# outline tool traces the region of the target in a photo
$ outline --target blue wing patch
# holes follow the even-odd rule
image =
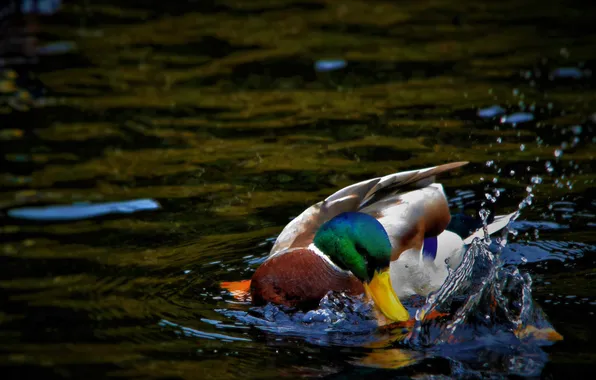
[[[423,257],[426,259],[434,260],[436,257],[438,244],[438,240],[437,237],[431,237],[424,239],[423,246]]]

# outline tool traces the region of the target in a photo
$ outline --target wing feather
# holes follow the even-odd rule
[[[288,224],[278,237],[271,251],[270,256],[283,252],[290,248],[307,247],[312,241],[317,230],[323,223],[344,212],[357,211],[381,201],[402,190],[425,187],[434,182],[434,177],[438,174],[463,166],[468,162],[456,162],[423,169],[396,173],[363,181],[346,187],[339,190],[322,201],[310,207]]]

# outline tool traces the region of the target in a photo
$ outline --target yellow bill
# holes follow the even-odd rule
[[[396,322],[407,321],[409,318],[409,314],[396,295],[392,287],[388,269],[375,273],[372,280],[369,284],[363,284],[367,293],[373,300],[382,313],[389,319]]]

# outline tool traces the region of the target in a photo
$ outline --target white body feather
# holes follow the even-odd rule
[[[464,247],[463,240],[455,233],[449,231],[445,231],[437,236],[437,253],[434,260],[422,256],[420,250],[412,249],[404,251],[398,259],[390,263],[390,275],[393,289],[399,298],[411,296],[416,294],[426,296],[431,292],[440,288],[448,275],[448,268],[455,269],[461,263],[464,251]]]

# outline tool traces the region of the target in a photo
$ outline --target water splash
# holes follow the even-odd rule
[[[529,329],[554,331],[532,299],[531,290],[532,280],[528,273],[523,274],[513,265],[506,265],[501,260],[501,254],[508,241],[510,235],[516,236],[518,232],[511,226],[521,214],[522,210],[531,205],[533,200],[535,187],[542,183],[541,176],[533,176],[526,188],[527,193],[511,216],[501,234],[493,242],[488,229],[491,211],[485,207],[487,201],[495,204],[501,193],[497,188],[491,193],[485,193],[486,200],[478,212],[482,225],[482,237],[475,238],[465,253],[460,266],[451,272],[440,290],[430,294],[424,305],[417,310],[414,327],[407,342],[414,347],[434,346],[452,342],[458,337],[457,330],[463,326],[467,329],[481,325],[493,329],[498,326],[499,330],[518,334]],[[438,328],[430,329],[428,327],[436,322],[427,318],[433,311],[442,309],[451,311],[449,320]],[[493,160],[486,162],[486,166],[500,170]],[[458,297],[462,299],[455,312],[453,307]],[[497,245],[493,252],[488,249]],[[435,335],[430,334],[434,329]],[[523,143],[521,150],[525,149]]]
[[[483,238],[475,239],[465,254],[461,265],[449,274],[448,278],[439,290],[428,297],[425,304],[417,310],[414,329],[408,339],[410,345],[418,347],[436,346],[458,340],[458,330],[470,331],[470,327],[476,328],[484,323],[487,328],[498,328],[512,333],[522,340],[527,339],[530,334],[542,343],[555,341],[562,338],[552,328],[538,305],[533,302],[531,288],[532,280],[529,274],[520,272],[516,265],[526,263],[527,259],[522,256],[520,262],[502,261],[502,251],[507,245],[509,236],[517,236],[518,231],[511,226],[519,217],[524,209],[532,205],[534,197],[535,188],[543,183],[543,177],[534,174],[526,188],[526,196],[521,200],[508,225],[494,242],[490,238],[487,227],[491,211],[483,207],[478,213],[483,223]],[[572,143],[563,142],[553,152],[555,163],[559,163],[566,149],[579,143],[582,130],[581,126],[570,127],[573,138]],[[426,317],[436,310],[453,310],[454,305],[460,303],[450,319],[441,326],[435,326],[437,322]],[[563,183],[570,188],[574,185],[563,174],[555,180],[555,186],[564,187]],[[485,193],[486,202],[495,203],[501,193]],[[546,161],[545,168],[548,175],[552,175],[556,169],[551,161]],[[504,116],[500,123],[512,123],[523,121]],[[486,161],[486,166],[500,170],[493,160]],[[525,151],[525,145],[521,144],[520,150]],[[489,247],[493,248],[494,252],[489,251]],[[498,143],[503,141],[499,136]],[[528,166],[528,173],[532,169]],[[512,176],[516,173],[511,171]]]
[[[443,342],[447,342],[447,338],[453,335],[458,326],[465,322],[473,307],[478,304],[483,292],[483,288],[487,285],[494,276],[494,268],[492,255],[488,255],[480,242],[487,239],[488,233],[485,229],[485,236],[484,240],[476,239],[464,255],[461,264],[454,270],[450,272],[442,287],[427,298],[425,305],[418,310],[415,316],[416,323],[408,342],[414,346],[426,346]],[[470,295],[459,310],[455,312],[451,321],[438,337],[432,338],[428,335],[423,333],[423,325],[427,323],[427,317],[433,311],[439,309],[450,309],[449,304],[454,295],[462,293],[465,289],[470,290]],[[489,269],[487,273],[482,274],[475,268]],[[471,282],[476,276],[475,287]],[[479,265],[484,259],[488,262]]]
[[[531,277],[526,273],[522,273],[515,265],[502,265],[498,256],[486,246],[483,240],[477,238],[467,251],[461,265],[453,271],[440,289],[428,297],[426,303],[417,311],[415,325],[407,341],[409,345],[420,349],[467,342],[499,333],[507,333],[511,335],[510,340],[519,344],[528,343],[540,346],[560,339],[560,335],[555,332],[539,306],[533,302],[531,289],[532,283]],[[439,321],[426,317],[434,311],[450,312],[449,318]],[[501,247],[492,245],[498,252]]]
[[[344,293],[329,292],[320,302],[317,309],[304,312],[278,305],[269,304],[262,307],[254,307],[247,311],[220,309],[216,310],[225,316],[234,319],[263,331],[280,336],[298,338],[317,345],[325,345],[360,346],[378,341],[380,336],[377,332],[378,325],[375,319],[371,305],[363,300],[361,296],[349,296]]]

